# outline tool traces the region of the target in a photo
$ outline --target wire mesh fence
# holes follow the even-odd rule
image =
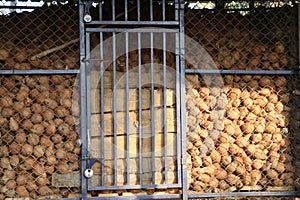
[[[74,197],[81,193],[80,185],[81,151],[80,146],[76,146],[76,142],[79,137],[79,94],[75,75],[33,75],[30,71],[42,69],[47,70],[60,70],[79,69],[78,24],[74,19],[78,18],[77,6],[73,4],[55,4],[44,2],[28,2],[0,1],[0,33],[0,70],[28,70],[24,75],[1,75],[0,79],[1,103],[1,144],[0,199],[27,197],[35,199]]]
[[[298,94],[299,76],[270,76],[266,74],[258,75],[208,75],[204,70],[202,76],[194,75],[187,75],[187,95],[186,99],[187,113],[187,152],[188,186],[189,194],[260,191],[282,191],[297,190],[297,184],[299,180],[299,155],[298,148],[295,142],[299,136],[296,117],[294,112],[299,112],[297,104]],[[257,2],[241,4],[233,2],[220,5],[212,3],[203,5],[200,1],[193,4],[195,9],[187,9],[185,16],[185,30],[186,34],[201,44],[204,49],[194,48],[186,48],[186,69],[201,69],[250,70],[271,70],[275,75],[276,70],[298,70],[298,52],[297,4],[266,2]]]
[[[0,89],[1,93],[1,104],[0,108],[1,112],[1,158],[0,162],[1,168],[0,194],[2,199],[10,197],[30,197],[34,199],[41,198],[66,197],[70,194],[80,192],[79,188],[80,184],[79,180],[71,186],[59,181],[58,175],[74,172],[78,173],[80,169],[80,147],[75,144],[79,136],[76,128],[79,124],[79,110],[78,93],[73,93],[75,76],[17,76],[1,76],[1,85]]]
[[[185,16],[185,31],[187,35],[201,44],[210,55],[218,68],[223,69],[255,69],[274,70],[297,69],[298,59],[298,27],[297,23],[298,17],[297,12],[297,4],[291,5],[285,5],[281,7],[274,8],[266,7],[265,4],[256,4],[255,8],[249,9],[249,2],[247,9],[243,11],[235,10],[228,10],[230,5],[222,9],[212,8],[214,9],[187,9]],[[205,69],[210,67],[203,64],[199,66],[193,66],[193,68],[200,68]],[[190,54],[189,49],[187,49],[187,55]],[[198,57],[191,52],[191,56]]]
[[[77,6],[72,4],[60,5],[56,5],[44,3],[44,5],[38,9],[30,10],[32,12],[24,11],[25,8],[19,10],[13,7],[7,8],[5,7],[1,8],[1,5],[4,5],[5,1],[0,1],[0,16],[1,21],[0,28],[0,69],[5,70],[57,69],[61,70],[66,69],[79,69],[79,54],[78,25],[77,21],[78,17]]]
[[[199,79],[194,77],[194,85],[187,90],[187,122],[188,126],[187,135],[188,139],[187,144],[188,153],[187,160],[189,189],[191,193],[249,191],[276,191],[294,190],[295,182],[299,177],[299,165],[297,164],[299,153],[296,146],[292,141],[299,137],[296,129],[290,129],[289,122],[293,116],[289,113],[297,105],[289,101],[291,89],[287,83],[293,80],[282,76],[250,76],[226,75],[222,78],[209,75]]]

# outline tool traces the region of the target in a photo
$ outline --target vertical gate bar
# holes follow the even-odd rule
[[[176,146],[177,154],[177,171],[178,181],[182,180],[181,179],[181,136],[180,138],[181,131],[181,127],[180,115],[181,117],[180,108],[180,99],[176,101],[176,115],[177,121],[176,126],[177,140],[177,148]],[[180,81],[179,83],[180,77],[180,66],[179,47],[179,42],[180,44],[179,38],[179,34],[177,33],[175,33],[175,44],[176,64],[176,87],[175,85],[176,91],[176,95],[180,96]]]
[[[104,186],[104,161],[105,163],[104,158],[104,121],[104,68],[103,47],[103,32],[100,32],[100,86],[101,104],[101,130],[100,128],[101,134],[100,132],[101,136],[101,185]]]
[[[80,0],[79,5],[79,32],[80,42],[79,40],[80,46],[80,128],[82,144],[81,158],[82,162],[82,169],[86,169],[86,163],[84,159],[83,159],[86,155],[85,145],[86,143],[85,135],[86,131],[86,99],[85,72],[85,61],[84,63],[85,55],[85,27],[83,18],[84,14],[84,4]],[[85,199],[87,198],[87,180],[83,174],[84,170],[82,170],[81,175],[81,188],[82,198]]]
[[[128,49],[129,42],[128,37],[128,32],[126,32],[125,35],[126,39],[125,37],[126,61],[125,60],[126,64],[126,141],[127,149],[126,153],[127,169],[127,183],[129,186],[130,182],[130,174],[129,176],[130,170],[130,158],[129,160],[130,154],[130,146],[129,135],[130,137],[129,130],[129,85],[128,80],[129,68],[128,64],[129,60],[128,51],[129,47]]]
[[[150,21],[153,21],[153,0],[148,1],[150,2],[150,8],[149,6],[150,10]]]
[[[115,0],[112,0],[112,4],[111,2],[112,8],[112,21],[115,21]]]
[[[91,136],[90,132],[91,124],[90,120],[91,115],[90,108],[90,100],[91,102],[90,93],[90,67],[91,63],[90,44],[90,33],[86,33],[86,54],[87,58],[86,63],[86,70],[85,74],[86,78],[85,85],[86,83],[86,99],[87,103],[86,108],[86,119],[87,117],[86,124],[87,125],[86,132],[86,137],[85,135],[86,141],[86,157],[85,161],[88,163],[91,155],[90,153],[91,151]],[[88,184],[90,183],[90,179],[87,179]]]
[[[180,2],[181,4],[180,0],[174,0],[175,8],[175,21],[176,21],[180,20],[178,19],[179,17],[179,9],[178,9]]]
[[[143,170],[143,166],[142,147],[142,93],[141,89],[142,85],[141,74],[141,34],[142,33],[138,32],[138,82],[139,102],[138,100],[139,104],[139,171],[140,185],[144,184],[143,183],[143,174],[142,176]],[[138,1],[139,3],[139,0]]]
[[[151,86],[151,136],[152,146],[151,150],[152,158],[152,184],[155,184],[155,125],[154,108],[154,68],[153,62],[154,62],[153,56],[154,58],[153,45],[153,32],[150,32],[150,68]],[[151,2],[152,4],[152,1]]]
[[[86,85],[87,91],[86,89],[87,100],[87,104],[86,109],[87,109],[86,113],[87,117],[87,129],[86,133],[87,143],[87,156],[88,158],[92,155],[90,155],[91,149],[91,138],[90,132],[91,124],[90,119],[91,115],[90,108],[90,100],[91,102],[90,93],[90,70],[91,66],[90,65],[92,64],[90,50],[90,33],[86,33],[86,55],[88,56],[87,63],[88,65],[86,69]]]
[[[114,148],[113,146],[114,152],[114,184],[117,185],[117,134],[116,117],[116,86],[115,88],[116,82],[116,43],[115,32],[113,32],[113,69],[113,82],[112,86],[113,96],[113,127],[114,143],[113,141]]]
[[[165,0],[162,0],[162,20],[165,21]]]
[[[99,4],[99,19],[101,22],[102,18],[102,1],[100,1]]]
[[[140,21],[140,0],[137,0],[137,21]]]
[[[187,200],[188,198],[187,178],[186,159],[186,101],[185,97],[186,93],[185,82],[185,45],[184,14],[184,0],[179,0],[180,2],[180,8],[179,12],[180,16],[180,56],[180,70],[181,78],[180,82],[181,88],[180,94],[181,104],[181,153],[182,170],[181,168],[182,178],[182,198],[183,200]]]
[[[123,0],[125,1],[125,5],[123,6],[125,6],[124,10],[125,16],[125,21],[129,20],[128,19],[128,0]]]
[[[167,90],[166,83],[167,85],[166,78],[166,34],[164,31],[163,36],[163,100],[164,98],[163,107],[163,115],[164,133],[164,157],[165,163],[164,161],[165,177],[165,182],[167,185],[168,181],[168,144],[167,137],[168,131],[166,115],[167,115],[166,112],[166,88]]]

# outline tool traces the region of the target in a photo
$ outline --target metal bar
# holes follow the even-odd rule
[[[112,6],[112,21],[115,21],[115,0],[112,0],[111,4]]]
[[[164,157],[165,163],[164,161],[165,175],[165,182],[167,185],[168,181],[168,145],[167,134],[168,134],[167,130],[168,126],[167,128],[166,110],[166,83],[167,85],[166,78],[166,33],[163,33],[163,115],[164,133]]]
[[[125,199],[123,200],[128,199],[126,200],[130,199],[132,200],[147,199],[160,199],[158,200],[165,199],[180,199],[181,197],[181,195],[179,194],[169,194],[165,195],[150,195],[132,196],[128,197],[124,196],[106,197],[100,197],[88,198],[88,200],[105,199],[111,200],[114,199]]]
[[[179,20],[180,24],[179,31],[181,32],[179,33],[180,41],[179,45],[180,51],[180,86],[181,92],[180,90],[180,95],[181,107],[180,105],[181,113],[180,121],[181,127],[181,140],[179,140],[181,144],[181,170],[179,170],[181,175],[181,179],[180,177],[179,180],[182,184],[182,199],[184,200],[188,199],[188,187],[186,163],[186,131],[186,101],[185,94],[186,90],[185,85],[185,44],[184,15],[184,0],[180,0]]]
[[[80,131],[82,143],[82,145],[81,158],[86,157],[86,147],[85,149],[86,140],[85,136],[86,132],[86,93],[85,68],[85,64],[87,64],[83,61],[85,58],[85,43],[83,14],[84,8],[84,4],[80,3],[79,6],[79,32],[80,42],[79,40],[80,48]],[[81,189],[82,197],[83,199],[87,197],[87,180],[84,175],[84,170],[81,170],[82,175],[80,176],[82,177],[81,182]],[[86,162],[82,160],[81,165],[82,169],[86,169]],[[0,70],[1,73],[4,70]]]
[[[104,48],[103,47],[103,34],[104,33],[100,32],[100,70],[100,85],[101,105],[101,128],[100,132],[101,136],[101,172],[101,185],[104,185],[104,147],[104,78],[103,76],[104,72],[103,53]]]
[[[182,196],[179,194],[167,194],[165,195],[150,195],[132,196],[117,196],[111,197],[107,196],[99,197],[91,197],[85,199],[87,200],[91,200],[106,199],[111,200],[116,199],[131,200],[148,199],[178,199]],[[82,200],[82,198],[63,198],[63,200]],[[51,198],[51,200],[61,200],[61,198],[59,199],[55,198]]]
[[[166,20],[166,16],[165,18],[166,15],[165,12],[166,12],[165,7],[166,7],[165,0],[162,0],[162,20],[165,21]]]
[[[114,152],[114,184],[117,184],[117,137],[116,130],[117,132],[116,119],[116,93],[115,89],[116,83],[116,39],[115,32],[113,32],[113,68],[113,114],[114,118],[113,120],[114,140],[114,148],[113,146]]]
[[[100,1],[99,4],[99,20],[102,21],[102,13],[103,15],[102,10],[102,1]]]
[[[153,45],[153,34],[154,33],[150,32],[150,70],[151,88],[151,144],[152,142],[151,146],[152,168],[152,184],[155,184],[155,124],[154,107],[154,68],[153,61],[154,63],[153,56],[154,58]],[[150,1],[152,4],[152,0]]]
[[[76,70],[0,70],[0,75],[61,75],[68,74],[72,75],[73,74],[75,75],[80,73],[80,69]],[[81,61],[84,60],[84,56],[83,56]]]
[[[178,29],[170,29],[152,28],[142,28],[138,29],[120,28],[86,28],[86,32],[125,32],[136,33],[138,32],[143,33],[147,33],[151,32],[156,33],[164,33],[162,32],[170,33],[174,33],[178,32]]]
[[[87,143],[87,151],[86,156],[88,157],[92,156],[90,155],[91,149],[91,142],[90,133],[91,123],[90,118],[91,120],[90,103],[91,105],[90,99],[91,101],[90,94],[90,73],[91,63],[87,61],[86,64],[87,64],[86,69],[86,88],[87,88],[86,92],[87,98],[86,112],[87,120],[86,118],[87,124],[87,129],[86,133]],[[86,35],[86,55],[90,55],[90,35],[88,32]]]
[[[206,198],[213,197],[224,197],[245,196],[299,196],[300,192],[298,191],[292,191],[272,192],[257,192],[253,191],[251,192],[240,192],[210,193],[189,194],[187,198],[199,198],[208,197]],[[151,185],[132,185],[126,186],[126,189],[143,189],[152,188],[156,189],[163,188],[179,188],[183,185],[181,184],[155,184]],[[119,185],[121,186],[106,186],[96,187],[92,186],[88,187],[88,190],[92,191],[93,190],[123,190],[124,186]]]
[[[169,194],[165,195],[152,195],[134,196],[127,197],[125,196],[119,196],[111,197],[107,196],[101,197],[95,197],[85,198],[88,200],[108,199],[109,200],[117,199],[124,200],[131,200],[148,199],[160,199],[158,200],[165,199],[178,199],[182,196],[179,194]],[[63,200],[82,200],[82,198],[64,198]],[[62,199],[52,199],[51,197],[51,200],[60,200]]]
[[[81,200],[84,198],[64,198],[64,200]],[[61,198],[51,198],[51,200],[61,200]],[[88,199],[87,197],[86,199]]]
[[[0,8],[4,8],[17,9],[38,9],[42,7],[28,6],[29,7],[25,6],[0,6]],[[248,11],[251,9],[249,8],[239,8],[241,9],[233,8],[226,8],[222,10],[227,11]],[[211,11],[215,11],[217,9],[211,8],[206,8],[206,9]],[[266,9],[269,10],[275,9],[277,8],[270,7]],[[139,8],[138,11],[140,10]]]
[[[218,193],[214,193],[190,194],[187,196],[190,198],[202,198],[207,197],[205,198],[220,197],[233,197],[244,196],[253,197],[272,196],[299,196],[300,194],[300,192],[294,191],[276,192],[259,192],[253,191],[251,192],[234,192]]]
[[[125,1],[125,6],[124,4],[125,9],[124,7],[125,17],[125,21],[129,20],[128,19],[128,1],[127,0],[123,0]]]
[[[149,10],[150,13],[150,21],[153,21],[153,0],[151,0],[149,1],[150,5],[149,7],[150,11]]]
[[[127,166],[127,183],[129,186],[130,182],[130,149],[130,145],[129,136],[130,138],[129,131],[129,85],[128,80],[129,68],[128,64],[129,60],[128,45],[129,40],[128,39],[128,34],[126,31],[125,36],[125,40],[126,58],[126,94],[126,140],[127,150],[126,154]]]
[[[178,99],[177,97],[176,102],[176,118],[179,119],[176,123],[177,143],[176,141],[177,159],[177,174],[179,182],[181,179],[181,158],[182,160],[181,151],[181,136],[180,138],[181,130],[181,122],[180,124],[181,117],[180,119],[181,113],[181,107],[180,109],[181,103],[180,98]],[[175,56],[176,64],[176,74],[175,72],[176,79],[175,88],[176,92],[176,96],[181,96],[181,88],[180,79],[181,81],[180,74],[180,55],[179,57],[180,49],[179,51],[180,46],[180,42],[179,33],[175,33],[175,52],[176,58]]]
[[[138,83],[139,101],[139,169],[140,185],[144,184],[143,183],[143,165],[142,148],[142,89],[141,70],[141,33],[138,33]]]
[[[4,8],[3,9],[7,8],[15,10],[20,9],[25,9],[23,10],[32,9],[39,9],[43,6],[0,6],[0,9]]]
[[[176,21],[93,21],[88,24],[91,25],[121,25],[119,24],[126,25],[145,25],[143,26],[150,25],[158,25],[171,26],[178,25],[180,24]]]
[[[86,156],[89,157],[90,157],[90,151],[91,147],[90,138],[90,130],[91,126],[90,117],[91,119],[90,113],[91,115],[90,108],[90,74],[91,64],[88,60],[86,63],[86,91],[87,99],[86,112],[87,120],[86,118],[87,124],[87,129],[86,133],[87,143],[87,152]],[[86,33],[86,47],[85,49],[86,55],[90,55],[90,33]]]
[[[87,125],[86,132],[86,136],[85,134],[86,142],[86,148],[85,146],[86,152],[86,158],[88,158],[92,155],[90,155],[91,149],[91,145],[90,130],[91,126],[90,117],[91,119],[90,113],[91,115],[90,108],[90,75],[91,63],[88,61],[86,61],[85,77],[86,91],[86,114],[85,113],[86,119],[86,127]],[[87,56],[90,55],[90,33],[86,33],[85,38],[85,52]],[[87,179],[88,184],[92,183],[90,179]],[[84,162],[88,162],[88,160],[84,160]],[[83,170],[84,171],[86,168],[83,169]]]
[[[293,75],[299,73],[295,70],[221,70],[217,70],[211,69],[213,70],[205,69],[186,69],[185,72],[187,74],[227,74],[246,75]]]
[[[137,20],[140,24],[140,0],[137,0]]]
[[[152,188],[157,189],[162,188],[160,189],[171,188],[181,188],[181,184],[179,183],[177,184],[148,184],[142,185],[144,184],[138,185],[126,185],[126,189],[143,189]],[[107,190],[124,190],[124,185],[105,186],[93,186],[89,185],[88,189],[89,191],[96,190],[102,190],[100,191]]]
[[[181,0],[174,0],[175,2],[174,1],[175,5],[175,21],[178,22],[179,22],[179,5],[180,7],[179,2]]]
[[[181,198],[181,195],[179,194],[167,194],[165,195],[150,195],[132,196],[117,196],[111,197],[107,196],[101,197],[95,197],[85,198],[88,200],[108,199],[122,199],[126,200],[131,199],[131,200],[146,199],[160,199],[158,200],[165,199],[177,199]],[[82,198],[63,198],[63,200],[82,200]],[[59,199],[55,198],[51,198],[51,200],[61,200],[61,198]]]

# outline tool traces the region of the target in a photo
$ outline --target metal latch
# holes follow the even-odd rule
[[[94,174],[93,170],[88,168],[88,170],[87,168],[84,172],[85,177],[87,178],[91,178]]]
[[[92,171],[92,166],[93,166],[96,160],[91,158],[87,160],[89,161],[88,162],[86,170],[84,172],[84,176],[87,178],[91,178],[94,174],[93,169]]]

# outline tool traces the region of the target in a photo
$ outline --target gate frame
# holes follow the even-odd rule
[[[181,154],[182,194],[168,195],[150,195],[127,197],[122,196],[116,197],[97,197],[87,198],[88,185],[87,180],[82,171],[82,199],[169,199],[178,198],[182,199],[199,198],[210,198],[233,197],[295,197],[300,196],[300,191],[285,191],[271,192],[265,191],[239,192],[209,193],[189,194],[187,186],[186,151],[186,133],[185,88],[185,76],[181,76],[180,81],[180,88],[181,108],[180,112],[181,126]],[[179,23],[180,55],[180,73],[183,75],[190,74],[200,74],[241,75],[281,75],[288,76],[297,75],[299,71],[293,70],[221,70],[217,70],[185,69],[185,64],[184,57],[185,53],[184,34],[184,0],[178,0],[180,3],[179,13],[180,19]],[[86,78],[85,47],[85,23],[83,22],[84,8],[85,3],[80,0],[79,7],[80,41],[80,59],[81,65],[80,69],[81,91],[81,132],[83,144],[86,144],[86,136],[87,132],[86,123],[86,107],[87,103],[86,101],[87,97],[86,92]],[[298,4],[298,23],[300,27],[300,4]],[[88,159],[86,156],[85,151],[82,151],[82,160]],[[86,169],[86,162],[82,162],[82,169]],[[300,29],[299,31],[299,39],[300,37]],[[147,25],[142,23],[141,23],[141,25]],[[81,147],[86,148],[84,145]],[[115,25],[117,23],[111,23]],[[300,50],[300,43],[299,45],[298,44]]]
[[[158,27],[158,25],[175,25],[179,27],[175,28],[179,32],[174,32],[176,35],[176,42],[178,45],[178,72],[180,75],[176,75],[178,81],[176,84],[177,92],[180,97],[179,102],[176,107],[177,111],[177,117],[182,123],[179,124],[180,132],[177,133],[177,144],[177,150],[181,154],[177,156],[180,160],[180,165],[178,165],[177,173],[180,177],[177,184],[173,184],[175,188],[182,189],[182,194],[151,195],[147,195],[131,197],[126,197],[122,196],[116,197],[96,197],[88,198],[88,191],[100,191],[89,187],[88,180],[84,175],[84,171],[88,166],[88,160],[90,160],[90,156],[87,151],[89,142],[87,138],[89,137],[88,121],[87,118],[89,116],[87,106],[89,98],[89,91],[87,80],[89,79],[88,70],[88,64],[86,58],[86,32],[88,32],[88,25],[118,25],[118,21],[92,21],[86,24],[84,21],[85,8],[90,1],[85,1],[79,0],[79,13],[80,59],[80,83],[81,89],[80,88],[81,111],[81,126],[80,126],[82,145],[82,172],[81,170],[82,184],[81,188],[82,190],[82,199],[157,199],[187,199],[187,185],[186,162],[186,143],[185,145],[186,138],[185,129],[186,125],[185,118],[185,67],[184,55],[185,51],[184,44],[184,0],[175,0],[175,12],[179,12],[175,15],[178,21],[152,21],[152,23],[140,21],[125,21],[124,25],[152,25]],[[112,190],[121,189],[130,189],[125,186],[113,186]],[[150,187],[138,187],[144,185],[136,185],[136,188],[155,188],[153,183]],[[163,184],[167,189],[169,184]]]

